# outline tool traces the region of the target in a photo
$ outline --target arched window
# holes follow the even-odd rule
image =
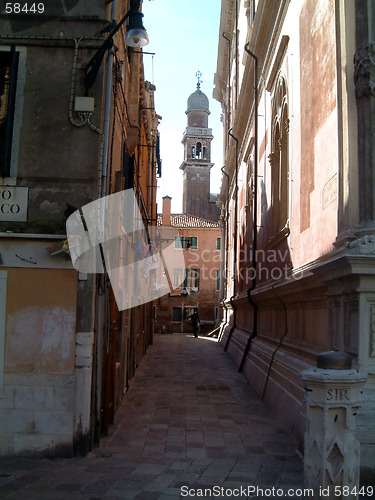
[[[202,146],[201,142],[197,142],[196,147],[196,158],[198,159],[202,159]]]
[[[269,157],[271,168],[271,237],[277,236],[282,230],[287,228],[288,223],[289,189],[288,185],[289,179],[289,154],[288,149],[289,139],[289,125],[287,95],[287,89],[285,79],[280,73],[272,97],[272,134],[271,143],[272,151]]]
[[[191,149],[191,158],[195,158],[195,145],[193,145]]]
[[[203,159],[206,159],[206,148],[207,147],[203,146]]]

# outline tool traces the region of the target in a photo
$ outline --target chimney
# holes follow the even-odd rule
[[[168,196],[165,196],[161,199],[163,199],[162,214],[162,225],[170,227],[171,225],[171,200],[172,198]]]

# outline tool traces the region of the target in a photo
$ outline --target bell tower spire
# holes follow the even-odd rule
[[[197,90],[189,96],[187,103],[187,125],[183,136],[182,143],[184,146],[184,159],[180,167],[183,171],[183,212],[189,214],[207,219],[218,220],[218,207],[210,201],[210,170],[214,164],[211,161],[211,142],[213,138],[212,129],[208,127],[208,117],[210,113],[208,97],[200,90],[202,82],[202,73],[198,70],[196,74],[197,80]]]

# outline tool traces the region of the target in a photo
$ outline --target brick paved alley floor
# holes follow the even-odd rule
[[[230,498],[233,491],[240,498],[264,498],[259,490],[278,488],[284,490],[286,498],[294,498],[290,489],[303,488],[303,463],[295,452],[296,444],[265,408],[243,375],[239,373],[229,357],[217,342],[206,338],[195,339],[188,335],[156,335],[152,346],[137,371],[108,436],[102,439],[100,446],[84,458],[48,460],[44,459],[0,458],[0,499],[68,500],[77,498],[90,500],[111,499],[171,500],[179,498],[210,497],[205,488],[211,488],[212,498]],[[259,488],[257,496],[252,487]],[[303,498],[298,492],[295,498]],[[223,497],[216,495],[224,491]],[[187,486],[191,491],[188,497]]]

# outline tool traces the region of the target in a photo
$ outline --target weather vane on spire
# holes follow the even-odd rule
[[[198,70],[195,75],[196,76],[198,80],[197,85],[197,89],[200,89],[201,83],[203,83],[202,79],[201,81],[202,73]]]

